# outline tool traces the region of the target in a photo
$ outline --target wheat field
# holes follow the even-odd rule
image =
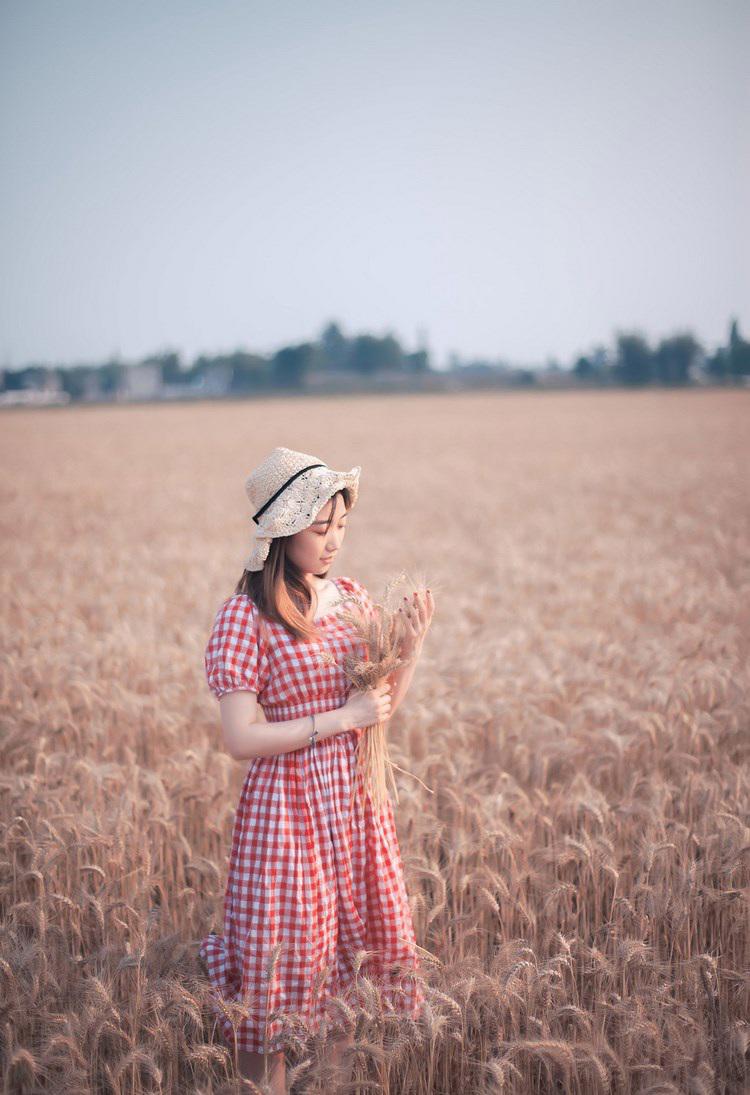
[[[351,1091],[401,1093],[738,1093],[750,1089],[749,892],[750,888],[750,392],[708,391],[464,393],[20,410],[2,415],[3,498],[0,1040],[3,1092],[245,1092],[212,1020],[196,943],[220,918],[233,814],[246,768],[223,753],[217,703],[204,682],[202,656],[214,612],[239,579],[251,529],[243,477],[278,443],[315,454],[337,469],[362,464],[361,493],[335,573],[354,575],[376,596],[401,568],[428,579],[437,607],[410,691],[388,728],[392,758],[419,779],[399,775],[397,822],[428,1000],[425,1022],[406,1029],[380,1013],[375,998],[359,1017]],[[291,1056],[295,1092],[332,1091],[323,1050],[316,1040]]]

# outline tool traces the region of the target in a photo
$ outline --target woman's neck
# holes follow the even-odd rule
[[[328,588],[331,580],[327,578],[321,578],[314,574],[307,574],[305,578],[309,586],[314,590],[319,593]]]

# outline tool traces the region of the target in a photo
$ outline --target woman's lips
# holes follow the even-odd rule
[[[334,556],[330,556],[328,557],[324,558],[321,560],[324,564],[325,563],[332,561],[333,557]]]

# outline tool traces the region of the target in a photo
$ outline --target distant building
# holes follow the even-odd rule
[[[162,386],[162,374],[161,365],[156,363],[124,364],[116,394],[116,400],[124,401],[159,398]]]
[[[219,362],[206,365],[201,376],[191,386],[192,391],[197,395],[204,397],[214,397],[227,395],[231,387],[234,371],[233,366],[228,362]]]
[[[4,406],[25,405],[29,406],[52,405],[62,405],[70,402],[70,396],[67,392],[53,388],[24,388],[0,392],[0,405]]]
[[[99,371],[95,369],[92,369],[83,376],[81,398],[83,402],[95,402],[103,400],[105,398],[102,386],[101,377]]]
[[[7,406],[30,405],[34,406],[43,405],[61,405],[70,402],[70,395],[64,391],[60,375],[55,368],[43,368],[30,371],[22,381],[23,387],[16,389],[10,389],[0,392],[0,405]]]

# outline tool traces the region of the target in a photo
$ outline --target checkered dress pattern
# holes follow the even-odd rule
[[[379,986],[385,1007],[417,1018],[425,997],[414,975],[419,963],[390,795],[381,811],[375,811],[370,796],[353,795],[357,743],[364,729],[359,727],[289,752],[251,759],[235,816],[224,905],[223,936],[211,931],[199,946],[213,991],[214,1010],[226,1044],[254,1052],[274,1052],[283,1048],[287,1022],[313,1033],[323,1021],[329,1029],[342,1026],[332,996],[347,997],[356,980],[352,961],[360,949],[371,952],[359,969]],[[205,667],[209,687],[218,698],[234,690],[254,690],[269,722],[286,720],[343,706],[350,688],[340,663],[345,652],[361,641],[335,610],[315,620],[323,639],[300,644],[282,625],[264,618],[248,596],[235,593],[218,609],[205,653]],[[340,594],[356,599],[372,612],[372,602],[364,586],[354,578],[334,578]],[[223,1002],[242,1003],[251,1014],[237,1017]],[[339,664],[327,665],[318,658],[322,647],[331,652]]]

